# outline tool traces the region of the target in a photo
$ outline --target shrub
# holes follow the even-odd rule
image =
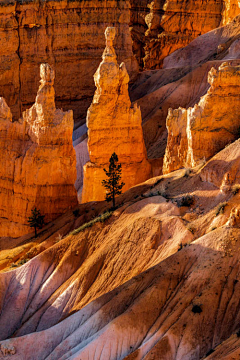
[[[164,180],[164,178],[162,178],[158,179],[154,184],[154,187],[158,185],[158,184]]]
[[[196,230],[193,226],[189,225],[191,226],[187,226],[188,231],[189,231],[193,234],[194,234]]]
[[[239,126],[236,133],[237,138],[240,138],[240,126]]]
[[[40,210],[35,207],[35,208],[31,210],[32,215],[30,217],[29,216],[27,221],[30,227],[34,228],[35,232],[35,239],[37,236],[37,229],[41,229],[43,227],[44,223],[44,219],[45,215],[41,215]]]
[[[59,233],[54,242],[55,243],[57,243],[63,239],[63,235]]]
[[[163,190],[157,192],[158,195],[163,197],[166,198],[167,196],[165,191]]]
[[[178,249],[179,252],[181,250],[185,247],[189,245],[186,243],[184,244],[180,243]]]
[[[215,350],[214,349],[210,349],[206,354],[206,356],[208,356],[212,354]]]
[[[104,222],[111,216],[113,212],[112,211],[108,211],[103,214],[84,224],[78,228],[74,230],[70,233],[70,235],[74,235],[78,234],[78,233],[83,231],[87,228],[88,228],[92,227],[95,223],[99,222],[103,223]]]
[[[186,167],[185,172],[183,176],[184,177],[189,177],[190,173],[191,175],[192,169],[188,168],[187,169]]]
[[[17,266],[19,266],[23,265],[28,261],[30,260],[27,258],[20,260],[17,264]]]
[[[217,207],[215,213],[216,216],[220,215],[218,214],[223,214],[226,206],[227,206],[227,202],[222,202],[224,203],[220,203]]]
[[[10,267],[13,268],[19,266],[16,264],[12,263]]]
[[[197,305],[193,305],[192,310],[192,311],[194,314],[199,313],[199,315],[202,311],[202,310],[201,306]]]
[[[236,185],[233,185],[231,190],[233,195],[236,195],[240,190],[240,185],[238,184],[234,184]]]
[[[184,196],[181,198],[177,200],[177,203],[178,207],[184,207],[182,206],[190,207],[194,202],[194,197],[191,195],[188,195]]]
[[[73,213],[74,217],[78,217],[79,213],[79,209],[77,209],[73,211]]]

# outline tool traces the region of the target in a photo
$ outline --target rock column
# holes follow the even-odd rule
[[[88,146],[90,161],[84,167],[84,180],[82,198],[82,202],[101,200],[105,199],[105,190],[101,183],[105,176],[103,169],[107,167],[109,163],[109,159],[114,151],[118,156],[119,160],[122,165],[122,179],[125,184],[123,191],[149,178],[151,174],[151,167],[147,158],[142,129],[142,121],[140,108],[136,104],[132,108],[128,92],[128,86],[129,78],[124,62],[118,67],[115,51],[113,46],[113,42],[115,35],[115,28],[110,27],[105,30],[106,42],[106,47],[103,54],[101,62],[94,76],[95,84],[97,88],[91,105],[88,111],[87,117],[88,135]]]
[[[72,111],[65,112],[55,108],[54,76],[54,72],[48,64],[42,64],[40,68],[41,83],[34,105],[23,114],[23,119],[13,122],[11,112],[4,99],[0,97],[0,146],[1,156],[0,179],[0,236],[18,237],[32,230],[28,226],[27,219],[31,214],[31,210],[36,206],[45,217],[45,222],[50,222],[77,204],[77,196],[74,184],[76,177],[76,155],[72,144],[73,116]]]

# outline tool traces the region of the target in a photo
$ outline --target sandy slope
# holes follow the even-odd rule
[[[0,327],[1,338],[5,339],[14,335],[15,338],[1,342],[3,353],[5,347],[15,347],[16,353],[11,359],[126,359],[200,359],[239,328],[240,316],[239,312],[240,280],[239,265],[240,247],[239,217],[234,223],[230,223],[233,208],[240,209],[240,194],[232,195],[231,188],[220,191],[226,173],[231,172],[233,184],[239,180],[240,141],[236,141],[218,154],[201,169],[196,169],[186,177],[183,169],[162,178],[150,179],[143,192],[141,186],[132,189],[119,199],[125,203],[103,224],[99,223],[79,234],[69,236],[42,252],[24,265],[15,270],[0,274],[0,302],[1,306]],[[194,195],[194,204],[190,207],[178,207],[177,202],[187,193]],[[215,216],[216,206],[224,200],[228,202],[223,214]],[[201,306],[201,314],[191,312],[194,305]],[[216,161],[224,163],[221,172],[216,165]],[[133,193],[135,199],[130,200]]]

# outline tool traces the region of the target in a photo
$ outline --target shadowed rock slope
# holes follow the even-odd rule
[[[209,88],[208,80],[208,73],[213,66],[216,70],[223,62],[228,61],[230,65],[235,66],[240,65],[240,49],[239,45],[240,19],[238,15],[232,22],[225,26],[218,28],[203,35],[194,40],[187,46],[176,51],[165,59],[163,65],[163,69],[152,71],[145,71],[141,73],[136,81],[130,89],[131,100],[139,105],[142,113],[144,138],[146,145],[149,158],[158,158],[164,156],[167,140],[166,120],[169,108],[175,109],[179,107],[187,108],[192,107],[199,102],[201,97],[206,94]]]
[[[170,174],[150,180],[145,184],[134,187],[118,198],[119,207],[104,223],[100,222],[82,231],[76,231],[53,245],[49,243],[43,251],[33,246],[28,255],[30,258],[40,252],[23,266],[0,275],[0,294],[1,314],[0,318],[1,350],[6,359],[132,359],[203,359],[206,354],[239,329],[240,314],[239,309],[240,284],[239,265],[239,220],[240,197],[236,189],[239,184],[240,139],[211,159],[202,169],[196,168],[186,175],[185,170],[180,170]],[[91,216],[95,210],[103,211],[104,204],[91,204],[86,216]],[[192,202],[186,203],[186,195],[194,197]],[[226,187],[225,179],[231,179]],[[220,171],[216,164],[221,164]]]

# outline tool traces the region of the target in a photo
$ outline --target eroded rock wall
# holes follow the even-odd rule
[[[48,64],[42,64],[40,72],[41,82],[34,105],[23,114],[23,119],[13,122],[11,112],[4,99],[0,97],[0,146],[1,156],[0,179],[0,236],[6,236],[17,237],[31,231],[27,223],[27,219],[31,214],[31,210],[36,206],[45,217],[45,222],[51,221],[73,206],[77,205],[77,197],[74,185],[76,178],[76,158],[72,143],[73,117],[72,111],[65,112],[55,108],[55,94],[53,85],[54,79],[54,72]]]
[[[113,46],[113,41],[115,34],[115,28],[107,28],[105,33],[106,35],[106,47],[103,54],[103,60],[94,76],[94,78],[97,89],[94,96],[93,102],[88,111],[87,119],[88,133],[88,146],[90,161],[84,166],[84,177],[82,198],[82,202],[101,200],[105,199],[105,190],[101,184],[105,176],[103,169],[108,167],[110,158],[113,152],[117,154],[122,167],[122,179],[125,184],[123,191],[125,191],[132,186],[144,181],[150,177],[151,171],[151,167],[147,159],[145,146],[143,138],[141,112],[137,104],[132,108],[128,92],[128,87],[129,77],[124,62],[119,66],[116,59],[116,55]]]
[[[240,66],[231,66],[225,62],[218,69],[212,68],[209,73],[208,77],[208,81],[211,86],[206,95],[201,98],[200,102],[192,108],[185,109],[181,108],[175,110],[169,109],[167,120],[168,139],[167,146],[164,158],[163,173],[168,173],[183,167],[194,167],[202,161],[214,155],[239,136],[240,118],[239,110],[240,102],[240,87],[239,83],[240,77]]]
[[[142,1],[131,0],[131,33],[133,40],[133,50],[141,67],[148,69],[161,68],[163,59],[174,51],[187,45],[197,37],[222,25],[226,25],[236,16],[240,13],[239,5],[237,0],[205,0],[200,2],[191,0],[189,1],[163,0],[140,0]]]
[[[129,1],[109,0],[105,2],[100,0],[92,1],[41,1],[37,2],[31,1],[25,2],[15,1],[9,2],[3,0],[0,5],[0,96],[4,97],[10,107],[15,119],[17,119],[22,115],[21,111],[32,105],[34,101],[34,95],[38,88],[38,73],[39,65],[43,62],[47,62],[54,67],[56,74],[56,104],[65,110],[73,109],[75,120],[85,119],[87,109],[91,103],[94,92],[93,76],[98,66],[105,44],[103,33],[106,26],[113,25],[117,28],[116,49],[120,61],[124,61],[131,75],[138,71],[137,63],[132,53],[132,42],[128,26],[130,19]]]
[[[228,22],[239,13],[237,0],[204,0],[204,2],[167,0],[133,0],[125,1],[121,0],[95,1],[56,1],[22,2],[14,0],[10,2],[2,0],[0,4],[0,96],[4,97],[11,109],[14,119],[18,119],[24,110],[33,104],[38,85],[37,77],[39,65],[43,62],[47,62],[54,67],[56,74],[56,104],[65,110],[73,109],[75,121],[84,122],[87,109],[91,103],[94,92],[93,76],[98,66],[104,47],[104,39],[103,32],[106,26],[113,26],[117,28],[116,50],[119,60],[125,62],[130,77],[134,77],[138,70],[138,64],[143,68],[157,68],[161,67],[163,59],[175,50],[184,46],[198,36]]]
[[[144,64],[145,68],[159,68],[162,64],[163,59],[174,51],[187,45],[195,38],[219,26],[221,24],[223,0],[206,0],[199,2],[196,1],[156,0],[149,5],[150,11],[146,18],[148,29],[146,33],[146,40]]]
[[[240,13],[239,7],[240,3],[238,0],[224,0],[223,7],[222,24],[222,25],[226,25],[227,24],[236,16]]]

